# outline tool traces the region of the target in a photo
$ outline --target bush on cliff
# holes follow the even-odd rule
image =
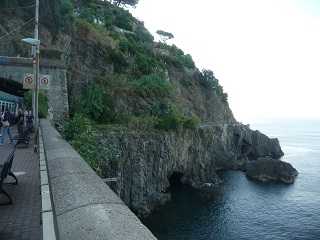
[[[161,103],[161,104],[155,106],[153,110],[152,109],[152,114],[157,117],[157,122],[156,120],[155,128],[162,130],[168,131],[171,130],[176,130],[180,128],[186,128],[193,129],[197,127],[200,121],[199,120],[196,116],[192,116],[188,117],[183,115],[174,105],[170,104],[165,104]]]
[[[222,101],[227,103],[228,99],[228,94],[224,92],[223,87],[219,84],[219,80],[215,78],[214,74],[211,70],[205,69],[203,69],[201,73],[201,80],[204,85],[213,89],[216,94],[221,97]]]
[[[76,114],[73,118],[66,122],[64,126],[63,133],[64,136],[78,152],[99,175],[101,173],[101,169],[102,163],[99,157],[99,149],[97,148],[95,132],[92,123],[89,119],[84,116],[80,114]]]
[[[67,121],[65,122],[63,130],[63,134],[66,140],[71,141],[72,141],[78,137],[79,135],[89,133],[92,131],[92,124],[90,120],[88,118],[81,114],[77,113],[71,118]]]
[[[64,126],[63,133],[64,136],[91,167],[91,168],[95,170],[99,176],[107,176],[108,174],[106,171],[106,166],[110,166],[112,169],[116,168],[120,160],[120,152],[115,146],[102,144],[98,143],[98,134],[97,128],[92,121],[83,115],[79,114],[75,114],[73,118],[66,122]]]
[[[149,74],[151,75],[146,75],[136,80],[132,81],[131,85],[134,91],[139,95],[143,97],[164,97],[169,96],[171,92],[172,93],[173,89],[170,83],[164,79],[164,76],[159,74]]]

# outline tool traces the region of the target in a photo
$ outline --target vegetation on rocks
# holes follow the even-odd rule
[[[138,0],[118,0],[110,1],[88,0],[42,0],[40,5],[41,21],[40,37],[43,41],[41,52],[43,58],[67,60],[69,100],[71,117],[64,126],[64,135],[98,173],[102,175],[101,161],[108,159],[114,161],[116,153],[108,154],[103,144],[97,144],[100,127],[111,126],[118,128],[124,128],[130,131],[165,133],[171,131],[178,131],[182,129],[195,129],[201,121],[206,121],[208,117],[213,121],[223,121],[227,118],[233,119],[232,112],[228,109],[221,114],[212,114],[208,106],[219,109],[227,107],[227,98],[215,77],[205,72],[201,73],[196,67],[191,55],[185,53],[175,45],[170,45],[163,42],[154,42],[154,38],[147,30],[142,22],[133,17],[125,7],[137,5]],[[31,19],[34,15],[32,7],[21,11],[17,8],[32,5],[33,1],[26,0],[0,1],[0,6],[4,8],[16,8],[6,14],[23,22]],[[163,31],[157,32],[166,39],[172,39],[174,34]],[[10,28],[8,21],[3,21],[0,35]],[[31,25],[26,27],[26,31],[32,32]],[[70,41],[70,52],[65,50]],[[13,46],[18,52],[21,47]],[[48,112],[44,109],[43,117]],[[210,104],[204,102],[209,100]]]

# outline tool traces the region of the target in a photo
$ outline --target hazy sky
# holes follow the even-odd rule
[[[268,118],[320,118],[320,0],[199,0],[195,1],[187,0],[140,0],[138,7],[133,11],[134,15],[145,22],[146,27],[152,32],[160,29],[172,32],[175,36],[173,43],[192,55],[198,67],[212,69],[229,96],[229,102],[237,119],[245,122]]]

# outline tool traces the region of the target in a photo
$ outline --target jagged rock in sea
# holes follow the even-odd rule
[[[251,161],[247,163],[246,168],[246,174],[249,178],[260,181],[265,182],[272,181],[276,181],[285,183],[290,184],[294,183],[295,179],[298,175],[298,171],[290,164],[286,162],[268,157],[263,157],[265,158],[260,158],[255,161]]]

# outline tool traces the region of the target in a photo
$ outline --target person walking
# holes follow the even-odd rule
[[[10,127],[10,120],[11,118],[10,113],[7,108],[4,113],[3,112],[1,119],[2,117],[2,136],[0,140],[0,145],[4,145],[5,144],[6,134],[10,140],[11,143],[12,141],[12,137]]]

